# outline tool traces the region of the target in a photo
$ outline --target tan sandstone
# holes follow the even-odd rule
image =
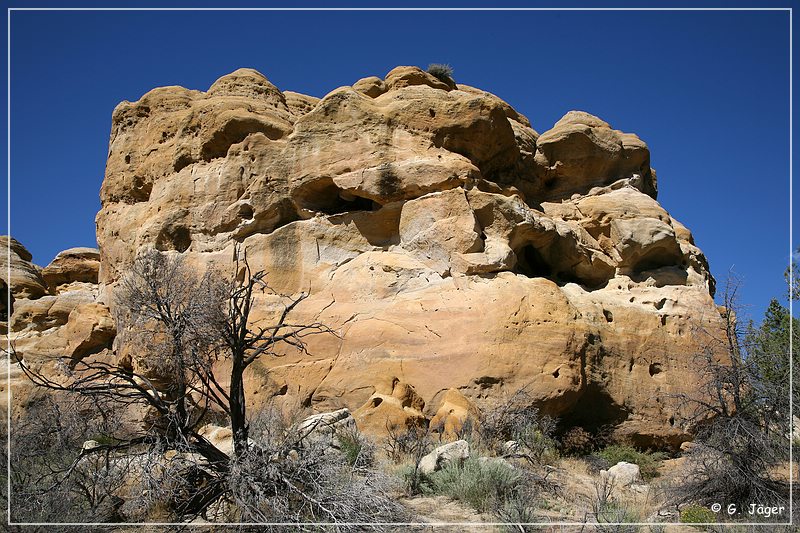
[[[540,136],[527,119],[494,94],[463,85],[450,86],[415,67],[396,67],[383,78],[371,76],[317,98],[282,91],[253,69],[240,69],[216,81],[206,92],[175,87],[154,89],[135,102],[122,102],[115,110],[97,225],[100,256],[97,301],[76,303],[64,323],[68,290],[36,304],[26,302],[11,327],[30,338],[26,353],[62,351],[68,355],[107,347],[113,324],[108,323],[115,285],[143,247],[184,255],[193,266],[229,269],[235,243],[245,248],[252,268],[265,270],[272,288],[284,294],[311,293],[296,310],[296,321],[322,321],[338,334],[308,337],[308,355],[289,350],[281,358],[256,362],[246,380],[252,408],[272,400],[310,404],[320,412],[349,408],[360,428],[374,433],[435,422],[452,432],[488,400],[525,387],[538,408],[572,426],[614,425],[618,433],[642,444],[675,447],[692,436],[684,414],[669,398],[698,387],[690,356],[704,346],[701,331],[715,331],[721,324],[708,263],[688,231],[656,202],[656,179],[645,142],[585,112],[572,111]],[[19,254],[12,262],[26,277],[24,298],[44,296],[49,290]],[[272,316],[278,303],[274,298],[260,297],[254,319]],[[44,342],[51,328],[63,340]]]

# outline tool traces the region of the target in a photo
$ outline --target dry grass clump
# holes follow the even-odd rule
[[[449,85],[453,82],[453,68],[448,64],[444,64],[434,63],[428,65],[427,72],[441,81]]]

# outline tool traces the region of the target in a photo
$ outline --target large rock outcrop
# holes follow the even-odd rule
[[[153,89],[136,102],[122,102],[114,111],[108,160],[97,219],[100,300],[110,302],[117,281],[144,247],[185,254],[194,265],[229,267],[234,245],[245,247],[252,268],[266,270],[271,287],[282,293],[311,292],[296,310],[296,320],[320,320],[340,334],[309,338],[309,356],[288,351],[283,358],[259,361],[260,369],[248,382],[255,403],[277,396],[293,397],[324,411],[347,406],[361,425],[378,431],[387,424],[411,425],[434,415],[456,395],[480,408],[483,399],[525,387],[542,410],[572,424],[594,427],[607,424],[644,444],[674,445],[689,437],[669,396],[697,388],[691,357],[701,341],[693,332],[720,326],[708,264],[687,230],[656,202],[656,181],[645,142],[587,113],[572,111],[540,136],[528,120],[495,95],[471,87],[446,84],[415,67],[398,67],[382,78],[368,77],[319,98],[279,90],[257,71],[243,68],[219,79],[205,92],[173,87]],[[18,319],[29,324],[57,320],[41,304],[36,318]],[[31,290],[38,278],[27,269]],[[55,299],[69,294],[60,285]]]
[[[0,271],[0,284],[11,287],[12,299],[12,313],[1,320],[3,354],[14,361],[24,360],[32,366],[51,374],[60,374],[85,357],[105,354],[109,355],[117,331],[109,307],[98,300],[99,292],[97,277],[99,266],[99,250],[91,248],[75,248],[63,251],[43,270],[31,262],[33,258],[24,246],[11,238],[11,277],[7,279],[7,269]],[[0,379],[0,404],[6,404],[6,388],[12,383],[12,407],[14,411],[23,407],[31,395],[32,384],[22,376],[18,367],[12,365],[10,375]],[[8,237],[0,235],[0,242],[8,243]],[[10,353],[5,353],[10,345]]]

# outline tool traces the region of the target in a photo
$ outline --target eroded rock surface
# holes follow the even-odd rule
[[[116,335],[116,326],[109,307],[100,301],[97,276],[99,268],[99,251],[91,248],[75,248],[63,251],[44,269],[34,264],[30,253],[18,242],[11,237],[11,278],[8,284],[5,267],[1,274],[3,287],[11,286],[12,313],[1,320],[3,355],[15,361],[25,360],[28,364],[49,374],[61,374],[83,358],[100,354],[110,354],[113,341]],[[12,366],[11,376],[4,375],[0,383],[0,403],[4,405],[8,396],[4,392],[11,382],[14,386],[15,403],[11,406],[16,410],[23,404],[32,384],[24,378],[17,366]],[[8,236],[0,236],[0,241],[8,245]],[[11,353],[5,354],[9,346]]]
[[[33,257],[24,246],[15,239],[8,236],[0,236],[0,248],[4,251],[0,256],[0,279],[2,279],[4,290],[10,289],[13,299],[35,299],[50,293],[47,284],[43,278],[41,268],[31,262]],[[4,297],[4,308],[6,303]]]
[[[371,76],[318,98],[280,90],[257,71],[243,68],[219,79],[205,92],[177,87],[158,88],[115,109],[98,223],[99,287],[92,285],[93,258],[68,254],[45,269],[46,284],[22,253],[11,260],[20,282],[11,282],[13,293],[29,300],[10,321],[13,330],[43,337],[46,331],[95,331],[89,350],[97,350],[107,331],[96,301],[73,294],[62,282],[89,283],[104,302],[111,302],[115,284],[141,249],[148,247],[186,255],[193,265],[229,267],[235,243],[245,248],[253,270],[265,269],[272,288],[286,294],[308,291],[312,294],[296,309],[296,321],[322,321],[339,334],[309,337],[309,356],[289,351],[280,359],[258,361],[247,383],[253,405],[278,397],[311,404],[321,412],[348,407],[362,430],[381,432],[390,424],[408,428],[436,417],[450,432],[486,398],[525,387],[539,408],[567,423],[590,427],[607,424],[645,445],[676,445],[689,437],[680,414],[667,399],[698,386],[691,359],[700,341],[695,332],[720,327],[707,261],[687,230],[658,204],[656,179],[645,142],[585,112],[571,111],[540,136],[527,119],[495,95],[471,87],[446,84],[415,67],[398,67],[382,78]],[[269,317],[270,303],[264,299],[257,313]],[[94,328],[78,327],[79,317],[90,317]]]
[[[100,264],[100,257],[99,250],[95,248],[78,247],[65,250],[59,253],[49,265],[42,270],[42,276],[47,285],[57,292],[61,286],[79,282],[93,284],[97,284]]]

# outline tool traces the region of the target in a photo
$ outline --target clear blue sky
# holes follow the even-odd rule
[[[319,96],[368,75],[384,76],[393,66],[448,63],[454,67],[456,81],[494,92],[528,117],[540,134],[572,108],[598,115],[622,131],[637,133],[649,145],[659,180],[659,202],[693,232],[720,282],[732,266],[744,279],[743,298],[758,319],[772,296],[783,294],[783,273],[789,258],[789,12],[672,11],[572,12],[189,12],[17,11],[11,13],[11,233],[33,253],[35,262],[45,266],[61,248],[95,245],[94,222],[107,152],[112,110],[121,100],[135,100],[155,86],[178,85],[205,91],[216,78],[242,66],[258,69],[281,89]],[[48,6],[47,2],[5,2],[4,6]]]

